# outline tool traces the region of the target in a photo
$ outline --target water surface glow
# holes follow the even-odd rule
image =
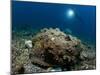
[[[74,10],[70,9],[68,10],[67,11],[67,17],[70,18],[74,17],[75,13]]]

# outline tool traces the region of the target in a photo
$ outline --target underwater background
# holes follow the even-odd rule
[[[59,28],[63,31],[67,33],[69,33],[76,36],[82,40],[84,40],[84,41],[92,44],[96,44],[96,8],[95,6],[81,5],[62,4],[48,3],[31,2],[16,1],[12,1],[12,31],[20,32],[24,32],[22,31],[29,32],[24,35],[25,36],[30,35],[32,33],[38,32],[40,29],[45,28],[51,28],[49,27],[55,28]],[[74,11],[74,15],[70,17],[70,16],[67,15],[67,11],[70,9]]]
[[[11,69],[12,75],[19,74],[27,74],[36,73],[55,72],[68,71],[87,70],[91,70],[96,69],[96,6],[82,5],[65,4],[51,3],[32,2],[16,1],[12,1],[12,14],[11,12],[12,18],[12,33],[11,50],[12,54],[11,55],[12,60]]]

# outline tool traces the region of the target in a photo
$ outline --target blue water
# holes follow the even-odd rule
[[[68,28],[72,35],[78,36],[77,37],[89,42],[94,43],[96,42],[96,7],[94,6],[79,5],[63,4],[47,3],[31,2],[12,1],[12,26],[13,30],[15,30],[20,31],[24,29],[25,31],[25,29],[30,31],[31,29],[35,31],[35,30],[39,30],[43,28],[48,28],[52,27],[55,28],[59,28],[63,31],[64,31],[68,30]],[[67,10],[68,10],[71,9],[74,11],[74,16],[70,18],[69,17],[67,14]]]

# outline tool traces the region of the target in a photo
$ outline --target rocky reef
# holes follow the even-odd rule
[[[43,28],[45,29],[41,29],[40,32],[39,32],[30,39],[24,39],[22,38],[15,40],[12,41],[12,74],[30,73],[50,72],[55,71],[71,71],[76,70],[95,69],[96,65],[96,60],[95,62],[96,57],[95,52],[95,48],[85,44],[79,39],[76,37],[69,34],[66,34],[63,32],[58,28],[52,29],[54,28]]]

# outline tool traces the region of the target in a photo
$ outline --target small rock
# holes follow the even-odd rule
[[[31,40],[27,40],[26,42],[25,40],[25,47],[30,48],[32,48],[32,41]]]

